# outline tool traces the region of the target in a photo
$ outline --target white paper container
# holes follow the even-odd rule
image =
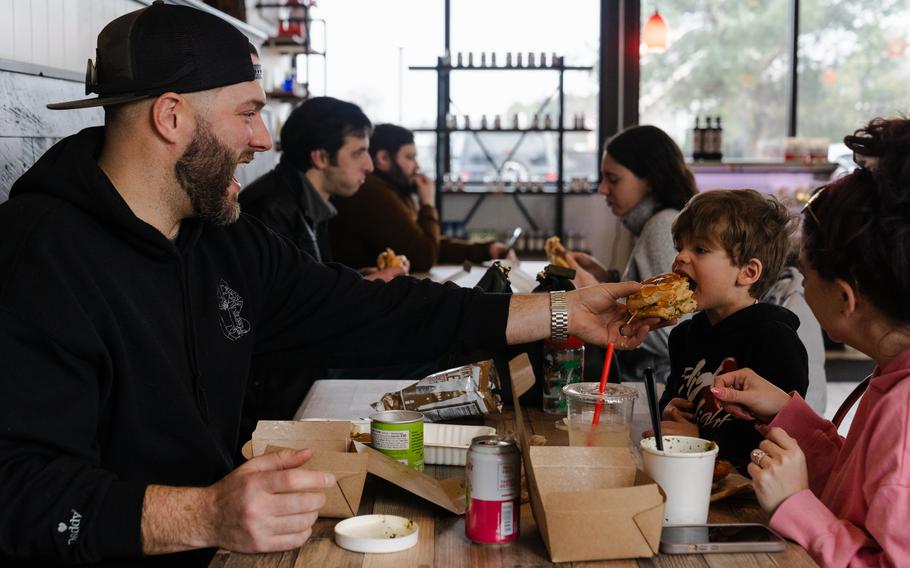
[[[496,433],[495,428],[484,426],[473,426],[431,423],[424,423],[424,460],[425,464],[462,466],[466,464],[466,454],[473,438],[479,436],[492,435]]]
[[[707,523],[714,463],[719,450],[716,443],[698,438],[681,436],[662,436],[664,451],[656,450],[656,439],[652,437],[641,440],[640,445],[643,455],[644,472],[660,485],[666,495],[664,526],[679,525],[702,524]]]
[[[335,541],[338,546],[351,551],[365,553],[386,553],[406,550],[416,545],[418,541],[419,528],[416,523],[403,517],[391,515],[364,515],[350,518],[337,523],[335,527]]]
[[[462,466],[466,464],[466,454],[473,438],[479,436],[492,435],[496,433],[495,428],[484,426],[473,426],[425,422],[424,427],[424,463],[432,465],[447,465]],[[359,434],[370,432],[370,419],[355,419],[345,422],[351,422],[353,426],[352,431]],[[321,419],[303,419],[308,420],[321,421]]]

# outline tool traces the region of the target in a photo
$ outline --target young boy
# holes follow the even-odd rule
[[[787,309],[756,301],[774,281],[784,264],[793,227],[792,218],[784,206],[772,197],[750,190],[715,190],[698,194],[690,200],[672,226],[677,252],[672,270],[688,277],[699,312],[673,329],[669,338],[671,370],[661,402],[664,434],[690,435],[716,441],[719,447],[719,458],[731,461],[742,472],[749,461],[749,454],[763,438],[750,422],[736,419],[722,409],[709,390],[717,374],[738,368],[749,367],[787,392],[796,391],[804,396],[808,385],[807,353],[797,334],[800,319]]]

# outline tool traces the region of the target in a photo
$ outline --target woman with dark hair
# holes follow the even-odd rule
[[[818,190],[804,208],[801,258],[806,300],[828,335],[870,356],[877,363],[873,372],[847,400],[830,423],[814,413],[799,395],[784,392],[747,368],[718,376],[711,391],[730,413],[747,420],[756,420],[767,437],[752,453],[749,469],[760,505],[772,514],[771,527],[805,547],[822,566],[904,566],[910,564],[910,373],[910,229],[910,119],[875,119],[865,128],[844,139],[861,168]],[[863,395],[846,439],[838,435],[836,427],[858,396]]]
[[[693,175],[686,166],[682,153],[674,141],[662,130],[654,126],[644,125],[631,127],[607,140],[601,164],[602,180],[598,190],[605,197],[612,212],[636,238],[629,260],[620,280],[642,280],[653,275],[670,271],[676,252],[672,238],[671,226],[682,208],[697,191]],[[657,379],[663,380],[669,372],[669,356],[667,344],[670,328],[666,327],[650,333],[640,349],[622,354],[623,375],[638,377],[645,366],[653,367]],[[590,255],[576,252],[569,255],[569,261],[577,273],[576,286],[581,287],[611,280],[605,267]]]

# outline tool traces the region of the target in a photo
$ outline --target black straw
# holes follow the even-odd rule
[[[652,369],[648,366],[645,370],[645,385],[652,425],[655,436],[656,446],[659,451],[663,451],[663,446],[661,428],[660,416],[656,394],[656,387]]]

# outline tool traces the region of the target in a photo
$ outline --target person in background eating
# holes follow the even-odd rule
[[[611,211],[636,238],[629,260],[620,280],[641,280],[657,274],[669,272],[676,254],[671,232],[671,228],[680,211],[697,192],[694,177],[687,167],[681,150],[665,132],[655,126],[643,125],[628,128],[607,141],[601,164],[603,177],[598,190],[604,196]],[[649,334],[641,348],[619,355],[623,376],[640,381],[645,367],[653,368],[657,379],[664,383],[670,370],[668,343],[670,326]],[[581,287],[611,280],[608,270],[592,256],[579,252],[571,252],[568,256],[569,263],[577,271],[576,286]]]
[[[910,251],[910,119],[877,119],[844,140],[861,168],[818,190],[804,208],[801,263],[806,300],[828,335],[870,356],[877,363],[845,439],[837,433],[837,426],[814,413],[799,395],[782,391],[748,368],[717,376],[712,392],[730,412],[745,420],[755,420],[767,437],[752,453],[749,469],[760,505],[771,514],[771,527],[805,547],[821,566],[905,566],[910,564],[910,395]]]

